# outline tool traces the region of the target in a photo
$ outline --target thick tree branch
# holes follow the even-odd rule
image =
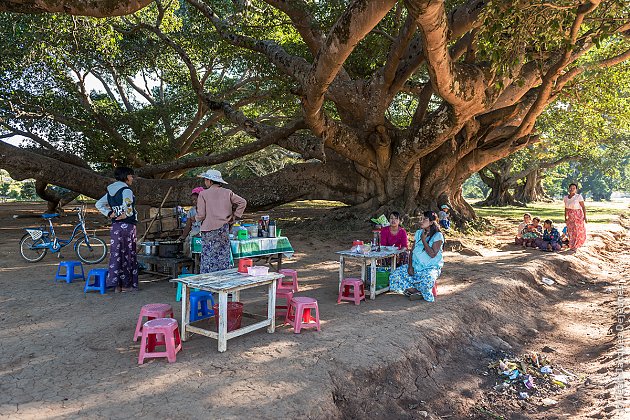
[[[325,119],[322,109],[324,101],[324,95],[342,67],[347,58],[357,45],[380,21],[395,4],[396,0],[376,0],[369,2],[356,0],[351,4],[333,26],[326,40],[325,44],[320,50],[306,78],[305,89],[305,96],[303,100],[304,118],[314,134],[319,137],[323,135],[325,128]]]
[[[0,12],[31,13],[64,13],[77,16],[104,17],[120,16],[134,13],[150,4],[154,0],[74,0],[66,1],[44,0],[2,0],[0,3]]]
[[[10,125],[0,121],[0,127],[3,127],[8,130],[12,133],[9,137],[17,135],[21,136],[26,137],[32,140],[43,147],[48,149],[55,150],[54,146],[46,140],[39,136],[33,133],[15,128]]]
[[[217,164],[229,161],[263,149],[269,145],[274,144],[300,130],[307,127],[301,119],[292,121],[284,127],[278,128],[267,126],[257,123],[246,117],[239,111],[234,110],[226,104],[223,105],[225,115],[232,121],[244,127],[245,131],[259,140],[225,152],[208,156],[192,157],[177,160],[153,165],[148,165],[138,170],[138,174],[145,177],[177,170],[186,169]]]
[[[420,32],[429,75],[435,92],[455,108],[457,113],[463,110],[473,114],[483,108],[485,100],[485,88],[483,72],[475,66],[461,63],[455,63],[452,59],[448,49],[449,33],[448,21],[443,1],[437,0],[406,0],[405,3],[411,15],[415,20]]]
[[[207,18],[211,21],[220,37],[228,43],[235,46],[251,50],[262,54],[281,71],[301,82],[304,80],[309,70],[309,64],[302,58],[290,55],[282,48],[272,41],[259,40],[245,36],[232,33],[229,29],[229,25],[224,22],[215,14],[213,9],[201,0],[186,0],[196,8]]]

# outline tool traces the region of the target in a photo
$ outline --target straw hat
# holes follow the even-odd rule
[[[214,182],[222,183],[223,184],[227,184],[227,182],[223,180],[222,176],[220,171],[210,169],[200,174],[198,177],[208,179]]]

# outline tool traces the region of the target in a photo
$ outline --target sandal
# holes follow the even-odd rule
[[[418,292],[417,289],[413,288],[408,288],[403,291],[403,295],[409,297],[414,294]]]
[[[422,293],[418,292],[416,293],[414,293],[409,296],[409,300],[411,301],[424,300]]]

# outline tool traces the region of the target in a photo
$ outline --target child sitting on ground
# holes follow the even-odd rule
[[[445,204],[444,204],[440,207],[441,211],[438,212],[439,223],[442,228],[446,229],[450,229],[450,225],[449,206]]]
[[[534,217],[531,224],[530,224],[524,229],[522,237],[523,237],[523,247],[536,247],[536,240],[542,236],[542,226],[538,223],[540,223],[540,218]]]
[[[522,245],[524,241],[523,236],[524,229],[531,223],[531,214],[527,213],[526,212],[523,216],[523,220],[518,226],[516,235],[515,240],[515,244],[518,245]]]
[[[537,241],[538,249],[546,251],[557,251],[561,250],[562,246],[559,233],[557,229],[553,227],[553,221],[548,219],[544,221],[544,228],[542,234],[542,238],[538,239]]]

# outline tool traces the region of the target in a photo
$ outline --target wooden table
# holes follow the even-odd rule
[[[164,277],[175,278],[179,275],[184,267],[188,267],[191,272],[192,272],[194,264],[190,258],[167,258],[156,256],[152,256],[140,254],[137,254],[137,258],[138,262],[148,265],[149,268],[143,271],[145,272]],[[157,266],[164,266],[169,268],[170,274],[162,273],[157,270]]]
[[[262,276],[250,276],[239,274],[235,268],[215,272],[175,279],[171,281],[182,283],[182,310],[181,337],[184,342],[189,338],[189,333],[194,333],[217,339],[219,352],[225,352],[227,348],[227,340],[231,339],[255,330],[267,327],[268,333],[273,333],[275,329],[275,311],[276,281],[284,276],[278,273],[272,273]],[[232,293],[232,301],[239,301],[240,291],[251,288],[268,285],[268,304],[267,317],[253,314],[242,314],[252,318],[262,318],[263,320],[227,333],[227,311],[228,293]],[[190,293],[190,288],[194,288],[218,294],[219,325],[218,332],[211,331],[191,324],[189,318],[190,311],[189,307]]]
[[[377,291],[376,288],[376,261],[382,259],[391,258],[391,265],[392,273],[396,267],[397,254],[398,255],[407,251],[406,250],[392,249],[382,247],[381,252],[372,251],[365,253],[357,253],[349,250],[339,251],[335,253],[340,255],[339,282],[339,289],[341,289],[341,283],[344,278],[345,263],[346,259],[351,259],[358,260],[361,265],[361,279],[365,284],[366,280],[366,269],[369,262],[370,265],[370,299],[374,300],[377,294],[381,294],[389,291],[389,287],[386,287]]]

